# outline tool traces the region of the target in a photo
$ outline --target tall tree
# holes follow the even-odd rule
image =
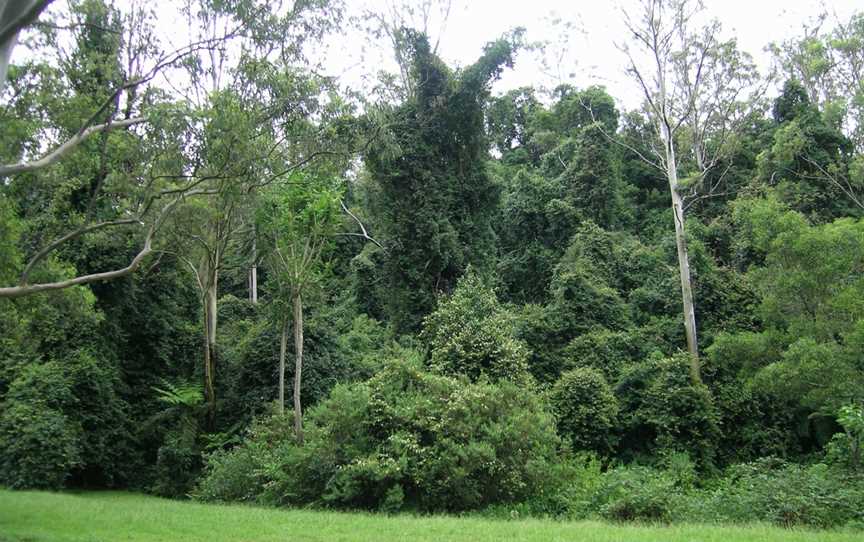
[[[859,12],[852,15],[848,21],[839,21],[834,28],[827,28],[828,14],[823,12],[813,24],[803,26],[803,34],[783,42],[772,44],[770,48],[778,65],[787,78],[798,81],[803,87],[811,103],[821,109],[828,123],[842,130],[855,144],[858,151],[864,151],[864,13]]]
[[[723,175],[716,176],[706,183],[709,174],[729,150],[741,113],[751,107],[758,94],[754,86],[756,74],[748,55],[739,52],[734,41],[721,41],[720,26],[716,21],[700,26],[697,20],[704,8],[700,1],[678,0],[642,0],[637,19],[625,14],[625,21],[632,43],[621,46],[629,61],[628,72],[638,84],[645,100],[645,109],[653,129],[654,143],[651,156],[641,156],[662,172],[667,179],[671,196],[687,346],[692,358],[690,370],[692,379],[697,382],[701,380],[695,306],[685,228],[685,210],[692,202],[712,193],[721,184]]]
[[[394,324],[400,331],[417,330],[421,320],[434,306],[436,292],[449,291],[469,264],[484,264],[493,249],[491,221],[498,199],[497,189],[485,170],[484,159],[487,153],[483,114],[489,83],[498,76],[505,65],[510,65],[515,45],[513,39],[503,39],[488,45],[479,61],[455,75],[434,55],[424,34],[412,33],[410,41],[413,61],[412,78],[416,86],[415,95],[393,110],[384,110],[386,132],[366,152],[366,164],[376,191],[373,215],[379,217],[382,233],[390,252],[384,270],[388,284],[386,304]]]
[[[273,301],[281,318],[281,330],[279,369],[279,411],[284,414],[285,392],[284,380],[289,326],[293,320],[295,363],[293,389],[294,427],[297,440],[302,444],[303,440],[301,395],[304,333],[304,298],[317,286],[327,269],[328,256],[340,221],[340,195],[334,181],[296,174],[288,183],[273,185],[262,196],[257,215],[258,230],[266,244],[267,261],[276,296]]]

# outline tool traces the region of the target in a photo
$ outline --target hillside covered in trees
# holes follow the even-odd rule
[[[122,488],[178,498],[346,509],[674,521],[766,521],[786,525],[864,528],[864,44],[864,13],[771,45],[775,72],[759,73],[752,58],[694,1],[642,0],[627,8],[622,58],[643,105],[628,111],[601,86],[526,87],[494,94],[491,85],[526,52],[539,50],[519,28],[489,43],[474,63],[458,68],[445,65],[423,21],[450,2],[409,2],[354,20],[336,0],[277,3],[249,0],[179,2],[176,24],[189,28],[171,41],[162,33],[166,15],[145,2],[0,2],[0,462],[0,486],[13,489]],[[353,23],[393,48],[398,72],[375,74],[374,89],[365,93],[317,69],[315,48]]]

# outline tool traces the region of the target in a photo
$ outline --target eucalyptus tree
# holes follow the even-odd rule
[[[623,15],[631,42],[620,47],[628,58],[627,73],[635,80],[644,98],[644,108],[653,132],[650,155],[639,153],[640,157],[663,174],[668,182],[671,198],[687,346],[692,358],[690,370],[693,381],[701,380],[695,306],[685,228],[685,212],[691,204],[715,193],[722,184],[725,171],[716,171],[734,144],[734,134],[741,120],[761,96],[755,69],[748,55],[739,51],[734,40],[722,41],[719,22],[699,23],[704,7],[700,1],[678,0],[642,0],[637,16]]]
[[[328,268],[328,259],[333,248],[333,240],[341,221],[340,199],[341,193],[336,180],[299,174],[291,177],[287,183],[274,184],[261,195],[256,220],[266,258],[271,281],[275,283],[273,305],[281,315],[281,331],[279,369],[279,411],[284,414],[285,394],[285,367],[289,327],[292,321],[295,359],[293,388],[294,428],[298,443],[303,443],[301,392],[303,361],[304,323],[304,300],[310,291],[318,287]]]
[[[273,56],[284,62],[302,60],[303,43],[319,38],[338,21],[342,11],[338,1],[295,2],[287,9],[279,9],[264,0],[188,1],[180,7],[194,28],[207,27],[177,49],[164,48],[155,29],[161,23],[153,6],[135,2],[123,13],[99,0],[87,0],[71,4],[71,9],[42,13],[50,1],[24,2],[13,0],[0,5],[4,66],[19,31],[36,32],[37,56],[58,59],[50,64],[31,62],[10,72],[8,105],[0,114],[4,117],[0,137],[6,144],[0,155],[0,176],[8,186],[20,185],[49,207],[51,190],[40,192],[26,187],[36,180],[61,184],[64,175],[57,171],[65,163],[99,155],[101,172],[89,195],[95,209],[111,210],[101,217],[87,212],[56,232],[45,232],[17,285],[0,287],[0,297],[15,297],[121,277],[135,272],[155,253],[160,231],[182,199],[200,194],[201,187],[190,166],[174,167],[189,162],[189,133],[196,108],[208,100],[206,95],[193,97],[176,86],[166,92],[155,85],[162,74],[168,84],[177,78],[180,65],[203,67],[210,79],[229,68],[219,59],[234,58],[242,52],[262,57]],[[140,249],[126,266],[92,273],[72,273],[34,283],[28,270],[70,243],[96,231],[105,232],[118,228],[139,228]],[[105,75],[98,90],[75,89],[76,49],[66,50],[64,35],[71,33],[75,47],[90,46],[92,63],[77,64]],[[224,70],[213,70],[217,60]],[[153,154],[142,155],[142,147]],[[185,89],[201,88],[194,83]],[[34,9],[17,9],[24,4]]]
[[[802,34],[794,38],[769,46],[776,62],[786,78],[799,82],[805,90],[810,102],[821,109],[829,123],[838,127],[854,141],[858,152],[864,150],[864,12],[857,12],[845,21],[838,21],[832,29],[828,27],[829,18],[827,13],[821,14],[814,23],[803,27]]]
[[[401,99],[409,99],[415,95],[417,82],[412,74],[413,53],[412,48],[412,34],[416,31],[428,37],[435,34],[436,38],[431,47],[432,54],[436,54],[447,25],[452,6],[452,0],[387,0],[382,9],[366,10],[360,20],[365,26],[364,30],[377,41],[386,40],[391,47],[399,72],[396,80],[386,73],[380,73],[379,76],[389,81],[388,89]]]
[[[0,93],[4,90],[10,60],[14,48],[17,43],[19,34],[22,29],[36,21],[42,12],[54,0],[1,0],[0,5]]]

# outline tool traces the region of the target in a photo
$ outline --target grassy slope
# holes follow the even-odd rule
[[[0,540],[6,541],[208,541],[297,541],[504,541],[655,542],[735,542],[739,541],[830,542],[861,541],[861,533],[791,531],[763,526],[738,527],[698,526],[649,527],[583,522],[568,523],[538,520],[494,521],[475,518],[384,516],[210,505],[173,501],[120,492],[100,492],[77,494],[0,491]]]

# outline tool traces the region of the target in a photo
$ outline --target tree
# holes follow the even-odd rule
[[[864,211],[864,162],[860,156],[853,158],[854,144],[830,121],[828,112],[820,112],[810,100],[804,87],[796,79],[784,82],[782,93],[774,102],[773,115],[776,126],[771,143],[759,156],[758,167],[762,182],[774,188],[790,206],[818,221],[830,220],[844,216],[861,216]]]
[[[303,443],[301,392],[303,361],[303,304],[305,296],[318,285],[327,268],[327,260],[340,218],[340,194],[333,180],[297,175],[288,184],[272,186],[262,197],[257,213],[258,231],[266,245],[268,267],[276,284],[276,304],[282,314],[279,371],[279,413],[284,413],[284,383],[288,330],[293,317],[295,362],[293,392],[295,435],[299,443]]]
[[[161,50],[154,36],[155,12],[138,3],[122,16],[99,0],[89,0],[73,4],[71,13],[60,14],[69,24],[40,23],[38,29],[45,34],[45,52],[58,55],[61,67],[71,57],[73,68],[76,58],[57,45],[60,32],[72,32],[80,50],[90,49],[87,58],[92,62],[80,64],[103,76],[98,91],[89,96],[79,87],[74,104],[61,104],[59,122],[37,127],[39,146],[22,147],[13,132],[14,156],[3,156],[0,174],[24,185],[74,156],[81,147],[98,136],[102,145],[101,156],[113,162],[103,171],[88,197],[114,211],[110,218],[88,216],[60,232],[39,249],[29,264],[33,266],[61,247],[92,232],[124,227],[138,227],[141,231],[141,248],[124,267],[38,284],[28,283],[26,271],[16,286],[0,287],[0,297],[16,297],[126,276],[136,271],[155,252],[154,244],[163,225],[183,197],[196,196],[199,182],[189,171],[165,171],[161,166],[186,162],[179,148],[171,161],[165,148],[155,149],[158,145],[183,147],[185,114],[202,105],[200,93],[193,97],[174,89],[177,100],[174,105],[152,81],[182,64],[204,70],[190,75],[193,82],[198,82],[202,73],[216,83],[221,75],[228,43],[242,41],[246,55],[275,56],[273,42],[283,43],[277,54],[284,63],[302,58],[305,41],[319,38],[341,17],[341,7],[326,0],[296,3],[290,10],[276,14],[269,2],[215,2],[207,0],[186,3],[181,10],[190,20],[205,23],[206,31],[197,32],[197,39],[172,51]],[[0,50],[4,73],[15,35],[36,18],[51,1],[12,1],[0,8],[1,35]],[[153,137],[150,160],[124,148],[105,148],[112,132],[123,132],[144,140]],[[26,85],[24,96],[48,89],[44,78],[35,85]],[[65,72],[59,88],[76,83],[73,75]],[[43,75],[52,71],[40,66]],[[15,92],[15,99],[21,99],[23,93]],[[65,111],[75,111],[72,120]],[[115,66],[104,72],[110,61]],[[24,11],[24,3],[33,8]]]
[[[428,37],[432,35],[432,25],[437,24],[439,28],[438,36],[431,50],[433,55],[437,54],[441,36],[446,28],[453,0],[387,0],[385,10],[365,10],[363,20],[371,25],[366,30],[377,41],[384,37],[388,40],[399,70],[398,81],[395,85],[390,85],[396,96],[404,100],[414,97],[416,90],[417,82],[412,73],[412,64],[413,60],[412,43],[415,30]],[[378,75],[392,81],[392,76],[382,73]]]
[[[566,436],[578,450],[590,450],[607,455],[614,449],[617,439],[614,433],[619,409],[617,400],[602,373],[596,368],[581,367],[563,373],[552,389],[550,401],[556,415],[559,433]]]
[[[515,44],[506,38],[487,45],[483,57],[456,76],[434,55],[425,36],[412,32],[410,42],[413,61],[412,75],[417,92],[394,110],[384,107],[385,131],[365,152],[366,163],[376,195],[371,214],[379,219],[381,232],[389,251],[384,271],[388,286],[386,304],[391,320],[400,331],[418,330],[422,317],[434,307],[436,292],[449,292],[469,264],[484,266],[493,250],[492,216],[498,200],[497,190],[483,166],[487,148],[483,127],[483,107],[490,83],[512,59]]]
[[[805,426],[821,417],[833,420],[838,408],[849,402],[861,402],[864,383],[860,351],[864,341],[864,249],[864,221],[841,217],[831,223],[812,225],[802,213],[791,210],[772,194],[765,198],[740,200],[735,204],[734,216],[741,230],[741,237],[762,260],[761,265],[753,265],[748,272],[760,295],[759,312],[765,328],[759,335],[739,334],[728,337],[726,351],[757,345],[748,372],[753,375],[755,389],[764,390],[777,396],[792,398],[802,406]]]
[[[796,80],[802,85],[810,102],[821,109],[829,124],[839,129],[853,141],[858,152],[864,150],[864,13],[859,12],[852,15],[848,21],[838,23],[834,28],[826,30],[827,13],[823,13],[817,17],[814,23],[804,26],[802,35],[780,43],[772,44],[770,48],[779,67],[788,79]]]
[[[0,5],[0,94],[4,89],[11,55],[17,42],[20,31],[34,22],[53,0],[4,0]]]
[[[644,96],[646,113],[651,122],[655,144],[651,149],[653,156],[640,156],[663,173],[668,181],[672,205],[687,346],[692,360],[690,371],[693,382],[701,381],[695,307],[685,229],[685,211],[694,201],[711,194],[721,185],[723,174],[711,180],[710,186],[704,186],[709,174],[729,150],[740,113],[750,108],[758,94],[752,93],[755,71],[748,56],[738,51],[734,41],[720,41],[720,24],[715,22],[696,29],[696,18],[703,9],[701,2],[692,3],[688,0],[643,0],[637,20],[625,15],[625,23],[635,46],[623,45],[629,63],[628,72],[636,81]]]
[[[528,350],[524,342],[515,338],[514,315],[500,305],[494,291],[472,271],[462,277],[453,293],[440,301],[436,310],[425,318],[421,338],[428,342],[430,355],[429,364],[435,371],[448,375],[464,375],[474,382],[483,378],[493,380],[504,380],[524,384],[530,384],[527,364]]]

